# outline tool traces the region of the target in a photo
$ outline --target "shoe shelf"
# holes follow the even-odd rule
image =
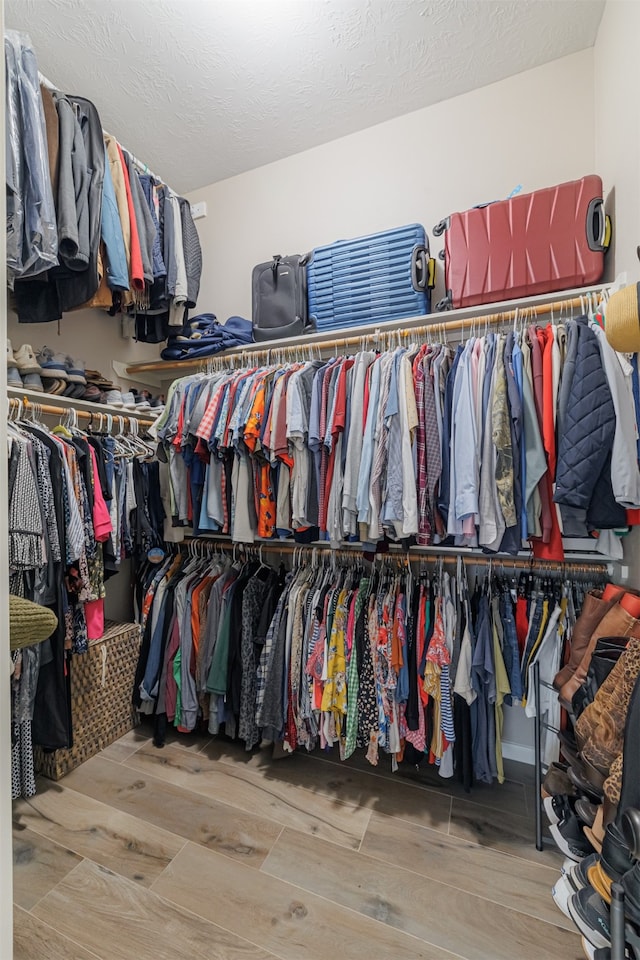
[[[27,401],[31,405],[39,405],[45,408],[52,407],[65,411],[70,409],[96,415],[96,424],[99,424],[98,415],[110,415],[114,417],[132,418],[136,419],[143,425],[150,425],[156,421],[150,415],[150,411],[125,408],[99,403],[16,387],[7,386],[7,394],[9,398]]]
[[[398,337],[423,334],[432,329],[437,336],[445,338],[455,331],[470,334],[475,330],[484,333],[485,326],[518,322],[519,317],[528,323],[535,323],[538,318],[548,320],[554,313],[564,317],[579,316],[586,306],[586,298],[591,294],[599,294],[608,284],[600,284],[519,299],[481,305],[380,323],[344,328],[234,347],[205,359],[168,361],[163,360],[142,362],[128,365],[124,368],[127,376],[134,378],[146,373],[166,374],[162,379],[170,380],[185,373],[206,368],[208,362],[215,359],[260,353],[278,355],[278,351],[292,351],[314,346],[318,352],[325,350],[344,350],[351,346],[357,347],[366,341],[369,346],[394,346],[393,333]]]

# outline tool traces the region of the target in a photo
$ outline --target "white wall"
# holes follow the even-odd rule
[[[640,239],[640,113],[637,102],[640,85],[640,58],[638,46],[640,35],[640,4],[632,0],[609,0],[602,18],[594,50],[595,165],[610,190],[606,206],[613,219],[613,254],[608,273],[613,277],[613,271],[627,271],[629,283],[640,278],[640,264],[636,252]]]
[[[508,195],[518,183],[528,191],[595,171],[593,135],[594,118],[592,50],[587,50],[524,73],[193,192],[190,202],[207,201],[208,217],[197,221],[205,263],[198,310],[215,312],[221,321],[235,313],[251,317],[251,267],[275,254],[303,253],[320,244],[417,221],[430,229],[450,212]],[[442,244],[432,241],[432,252]]]

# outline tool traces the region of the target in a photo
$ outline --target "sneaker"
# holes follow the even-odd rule
[[[105,400],[106,404],[117,407],[123,407],[123,397],[121,391],[116,389],[112,389],[114,390],[109,390],[106,394]]]
[[[556,824],[562,820],[572,812],[567,795],[551,795],[543,800],[543,804],[546,815],[550,824]]]
[[[556,882],[551,892],[554,901],[562,913],[569,919],[571,919],[568,906],[569,899],[576,893],[569,881],[567,877],[561,877]]]
[[[576,925],[580,933],[596,948],[605,948],[610,946],[611,938],[609,916],[609,910],[599,895],[588,886],[571,897],[568,902],[569,915]]]
[[[589,885],[588,872],[599,860],[598,854],[595,852],[583,858],[579,863],[573,863],[572,868],[566,875],[568,881],[574,889],[574,892],[578,892],[585,887]]]
[[[33,373],[41,375],[43,371],[41,366],[31,346],[27,344],[23,344],[15,354],[15,362],[21,374]]]
[[[63,392],[63,396],[73,399],[80,399],[84,397],[85,388],[84,385],[76,383],[67,383],[66,387]]]
[[[72,357],[68,355],[65,359],[65,363],[69,381],[78,384],[86,385],[85,368],[84,361]]]
[[[91,384],[84,389],[83,398],[85,401],[96,402],[100,402],[101,393],[100,389],[96,386]]]
[[[44,346],[37,357],[41,367],[40,373],[44,372],[47,377],[68,380],[68,373],[66,365],[66,356],[61,353],[55,353],[51,348]]]
[[[8,367],[7,372],[7,385],[13,387],[21,388],[24,386],[22,378],[19,371],[16,366]]]
[[[40,375],[36,373],[25,373],[22,378],[24,385],[24,387],[30,390],[38,392],[44,392],[43,382]]]
[[[565,856],[578,861],[592,853],[594,849],[583,833],[579,820],[574,814],[570,814],[558,823],[550,825],[550,832],[558,847]]]
[[[11,340],[7,338],[7,368],[16,368],[17,366],[12,347]]]
[[[130,391],[122,394],[122,406],[127,409],[132,410],[136,409],[136,400],[134,394]]]

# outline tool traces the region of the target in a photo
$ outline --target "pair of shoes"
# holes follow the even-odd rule
[[[105,398],[103,402],[110,406],[119,407],[123,407],[123,396],[120,390],[116,388],[114,388],[105,392]]]
[[[559,823],[573,812],[569,797],[563,794],[558,794],[544,799],[543,806],[549,822],[551,825]]]
[[[570,918],[568,906],[569,899],[576,893],[589,885],[588,872],[598,861],[597,854],[593,853],[577,863],[573,863],[571,869],[560,877],[552,889],[552,896],[556,904],[564,915]]]
[[[92,384],[88,384],[84,389],[83,400],[98,403],[100,402],[101,392],[99,388]]]
[[[82,384],[76,383],[67,383],[63,391],[62,395],[69,398],[76,399],[83,399],[84,397],[86,387]]]
[[[588,640],[584,646],[582,656],[572,675],[559,687],[559,698],[562,706],[571,712],[573,699],[580,687],[586,683],[591,662],[598,640],[605,637],[628,638],[635,637],[640,639],[640,620],[633,616],[622,604],[628,591],[622,588],[617,588],[617,597],[606,602],[602,601],[597,613],[607,610],[594,628]],[[553,680],[557,687],[562,670]],[[579,619],[583,618],[581,613]]]
[[[107,391],[115,389],[113,382],[106,378],[98,371],[86,369],[85,372],[86,382],[99,388],[103,391]]]
[[[42,370],[30,345],[24,344],[14,354],[10,340],[7,338],[7,381],[9,386],[23,387],[27,389],[43,393],[43,386],[41,378]]]
[[[585,939],[596,948],[608,948],[611,943],[610,916],[608,907],[596,891],[587,885],[569,898],[568,903],[569,916]]]
[[[557,846],[565,856],[577,862],[594,852],[594,848],[585,835],[579,820],[574,813],[570,813],[558,822],[550,825],[550,832]]]
[[[53,395],[63,395],[67,386],[67,381],[60,378],[50,378],[45,376],[42,379],[44,391]]]
[[[584,599],[580,613],[573,628],[571,642],[570,658],[568,662],[556,675],[553,682],[554,687],[559,691],[573,677],[580,664],[594,632],[610,609],[616,604],[624,593],[624,589],[608,585],[606,589],[606,601],[602,590],[593,590],[587,593]]]
[[[44,346],[37,357],[43,373],[51,378],[62,379],[72,383],[86,385],[87,381],[85,375],[85,365],[83,361],[60,352],[55,352],[52,348]]]

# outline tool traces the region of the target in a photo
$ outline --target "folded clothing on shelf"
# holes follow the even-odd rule
[[[179,334],[169,337],[167,345],[161,354],[162,360],[174,360],[206,358],[229,348],[253,343],[252,323],[242,317],[232,316],[223,324],[218,323],[214,314],[203,314],[194,318],[182,328]]]

